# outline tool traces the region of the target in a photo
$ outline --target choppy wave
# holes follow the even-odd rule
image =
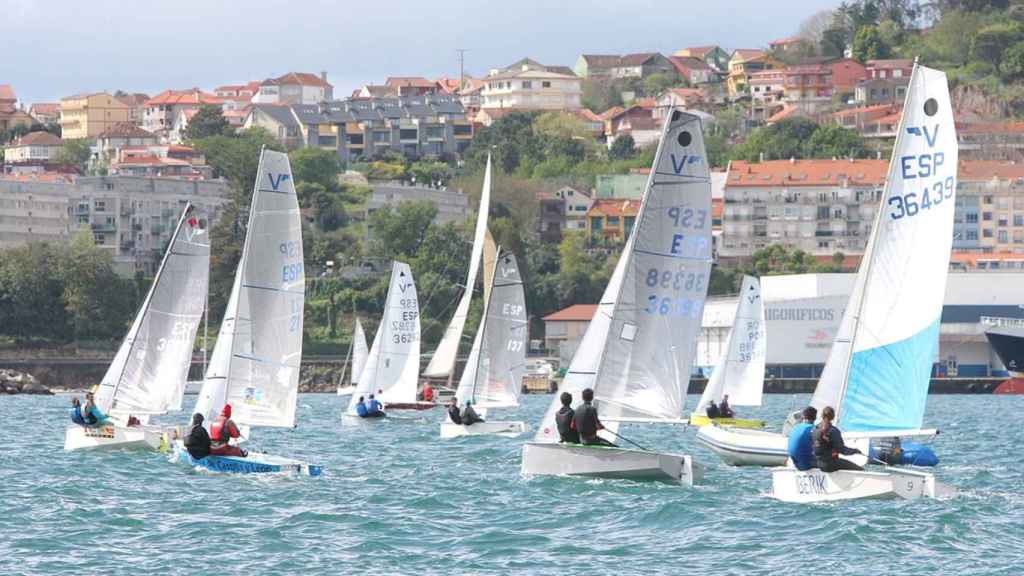
[[[708,467],[704,483],[692,489],[624,481],[520,477],[520,439],[472,437],[443,441],[438,438],[439,410],[419,420],[342,427],[340,399],[332,395],[305,395],[299,408],[297,430],[257,430],[251,446],[324,465],[322,478],[228,476],[195,472],[149,452],[62,452],[67,397],[11,397],[0,400],[0,420],[8,424],[0,468],[0,573],[5,574],[458,574],[750,574],[833,571],[842,574],[986,574],[1019,572],[1024,544],[1024,474],[1016,454],[1024,435],[1018,423],[1024,397],[931,396],[927,424],[944,429],[933,444],[943,463],[935,471],[942,481],[959,487],[962,495],[952,500],[864,501],[804,506],[784,504],[765,497],[771,481],[767,470],[727,468],[694,440],[694,429],[628,426],[621,433],[645,445],[692,454]],[[775,422],[808,399],[804,396],[767,395],[765,408],[743,412]],[[518,412],[502,415],[535,424],[550,396],[532,396]]]

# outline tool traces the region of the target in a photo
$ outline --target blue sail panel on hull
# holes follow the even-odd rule
[[[938,344],[939,322],[937,318],[932,324],[909,338],[883,346],[856,352],[852,356],[849,371],[849,376],[839,416],[839,423],[844,431],[869,431],[917,429],[922,425],[933,363]],[[893,381],[900,383],[894,387]]]

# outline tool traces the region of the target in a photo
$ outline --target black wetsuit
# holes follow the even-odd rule
[[[602,438],[596,433],[603,428],[599,420],[597,408],[590,403],[584,402],[575,412],[574,420],[576,429],[579,434],[582,443],[586,445],[606,445],[613,446],[615,445]]]
[[[819,424],[812,432],[813,449],[818,466],[823,472],[833,472],[837,470],[864,470],[861,466],[847,460],[839,458],[839,454],[846,455],[858,454],[857,450],[845,446],[841,433],[838,428],[831,426],[825,431]]]
[[[192,458],[197,459],[204,458],[210,454],[211,439],[204,427],[201,425],[193,425],[190,429],[183,442],[186,449]]]
[[[562,406],[555,416],[557,428],[559,433],[561,442],[578,444],[580,441],[579,433],[574,429],[572,425],[575,414],[575,412],[570,406]]]
[[[721,418],[733,418],[735,414],[731,408],[728,404],[724,399],[718,406],[718,413]]]
[[[464,409],[462,415],[462,421],[463,425],[469,426],[475,423],[484,421],[476,412],[471,405],[467,405]]]
[[[457,406],[453,405],[448,408],[448,415],[451,421],[455,424],[460,425],[463,423],[461,415]]]
[[[707,417],[712,419],[719,418],[720,414],[718,406],[711,401],[706,409],[706,413]]]

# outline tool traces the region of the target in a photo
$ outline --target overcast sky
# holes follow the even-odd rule
[[[363,84],[382,82],[386,76],[413,75],[431,77],[459,74],[457,48],[466,48],[466,73],[477,75],[527,56],[546,64],[572,65],[580,53],[671,52],[685,46],[718,44],[727,49],[764,46],[770,40],[795,34],[801,21],[815,12],[835,7],[839,0],[595,0],[591,1],[525,0],[398,0],[343,2],[320,0],[0,0],[0,84],[11,84],[22,102],[54,101],[77,92],[121,89],[154,94],[164,89],[205,88],[277,76],[289,71],[327,72],[338,97]]]

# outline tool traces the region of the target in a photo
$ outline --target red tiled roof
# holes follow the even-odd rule
[[[578,116],[587,121],[594,122],[603,122],[602,117],[596,114],[592,111],[586,108],[582,108],[573,112],[574,115]]]
[[[319,76],[311,73],[305,73],[291,72],[272,80],[277,84],[295,84],[308,86],[329,87],[333,86]]]
[[[761,162],[731,161],[728,168],[726,187],[831,186],[843,184],[869,186],[879,186],[883,184],[888,167],[888,160],[835,160],[811,159],[809,160],[777,160]]]
[[[1005,180],[1012,180],[1024,178],[1024,164],[1010,161],[966,160],[959,162],[957,177],[958,181],[985,181],[994,179]]]
[[[724,206],[724,198],[713,198],[711,202],[711,206],[712,218],[721,218],[723,214]]]
[[[35,103],[30,106],[30,112],[42,114],[56,114],[59,110],[59,103]]]
[[[450,94],[457,93],[461,87],[461,83],[459,79],[452,78],[445,76],[439,78],[434,81],[442,90]]]
[[[62,146],[62,139],[46,131],[35,131],[27,134],[17,139],[13,146]]]
[[[192,104],[203,105],[207,104],[214,105],[219,105],[223,103],[223,99],[211,94],[203,92],[197,88],[189,90],[167,90],[146,101],[145,106],[168,105],[185,105]]]
[[[130,156],[120,159],[119,165],[131,164],[129,165],[150,165],[173,166],[192,166],[189,162],[182,160],[171,158],[167,158],[149,155],[144,156]]]
[[[679,73],[684,74],[688,72],[696,70],[707,71],[711,71],[712,69],[704,60],[694,57],[669,56],[668,59],[673,66]]]
[[[965,264],[972,268],[976,268],[979,261],[991,262],[992,261],[1006,262],[1010,261],[1017,262],[1024,261],[1024,254],[1005,252],[982,253],[974,252],[965,252],[955,251],[951,253],[951,262]]]
[[[766,123],[771,124],[792,116],[805,115],[801,110],[797,108],[784,103],[782,108],[767,119],[766,118]]]
[[[0,100],[9,100],[14,101],[17,99],[15,93],[13,89],[10,85],[4,84],[0,84]]]
[[[427,88],[432,88],[436,87],[436,83],[425,78],[421,77],[388,77],[385,81],[385,86],[392,88],[406,87]]]
[[[762,56],[764,55],[764,51],[759,49],[735,49],[730,59],[738,54],[742,59],[747,60]]]
[[[657,102],[655,98],[651,97],[646,97],[635,100],[632,107],[638,107],[646,109],[652,109],[657,106]]]
[[[608,120],[616,116],[621,112],[625,111],[625,108],[618,106],[613,106],[599,115],[602,120]]]
[[[589,322],[597,311],[598,305],[594,304],[575,304],[568,307],[548,315],[542,318],[543,321],[580,321]]]
[[[1024,133],[1024,122],[1014,122],[976,122],[975,123],[961,122],[957,122],[957,134],[1003,134]]]
[[[107,129],[97,137],[101,139],[110,138],[157,138],[154,134],[141,128],[130,122],[121,122]]]
[[[832,113],[831,116],[835,118],[860,114],[866,114],[876,112],[884,112],[888,111],[897,112],[902,109],[902,105],[889,103],[891,104],[882,104],[852,108]]]
[[[637,200],[609,199],[595,199],[588,213],[596,210],[607,216],[635,215],[639,212],[641,201]]]

